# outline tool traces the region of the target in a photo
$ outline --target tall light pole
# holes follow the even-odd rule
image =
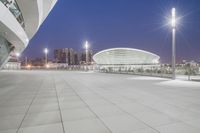
[[[84,48],[85,46],[86,58],[86,65],[88,62],[88,51],[89,45],[87,40],[85,43],[85,44]]]
[[[27,64],[28,61],[26,60],[28,60],[26,56],[25,59],[25,64],[27,67],[28,62]]]
[[[175,37],[176,31],[176,9],[174,8],[173,7],[171,11],[172,17],[171,23],[172,27],[172,79],[175,80],[176,78],[176,72],[175,74],[176,68],[176,37],[175,39],[176,35]]]
[[[48,56],[47,58],[48,54],[48,49],[46,48],[44,49],[45,57],[45,64],[47,67],[48,60]]]

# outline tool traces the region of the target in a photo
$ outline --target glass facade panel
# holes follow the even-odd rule
[[[23,28],[25,27],[24,22],[24,20],[21,12],[16,1],[17,0],[0,0],[10,11],[15,17],[19,23],[20,23]]]

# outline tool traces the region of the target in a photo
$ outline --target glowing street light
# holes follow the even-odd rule
[[[18,53],[15,53],[15,54],[17,58],[17,63],[19,61],[20,53],[16,52]]]
[[[48,58],[47,55],[48,57],[48,52],[49,52],[47,48],[44,49],[45,57],[45,64],[46,66],[48,62]]]
[[[172,79],[175,80],[176,78],[176,73],[175,75],[176,67],[176,37],[175,39],[176,35],[175,37],[176,29],[176,9],[174,8],[172,8],[171,12],[172,18],[171,19],[172,33]]]
[[[32,67],[29,63],[26,67],[28,69],[30,69]]]
[[[84,46],[86,51],[85,50],[86,54],[86,65],[88,62],[88,52],[89,46],[88,41],[86,41]]]
[[[16,56],[19,57],[20,55],[20,53],[16,53]]]
[[[176,26],[176,9],[174,8],[172,8],[172,17],[171,24],[174,29]]]

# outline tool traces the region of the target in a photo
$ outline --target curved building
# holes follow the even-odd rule
[[[0,67],[8,60],[10,55],[13,54],[20,53],[26,48],[28,44],[30,39],[32,38],[39,28],[42,23],[45,19],[57,1],[58,0],[0,0]]]
[[[110,48],[112,49],[107,49],[99,52],[97,53],[93,56],[93,60],[99,65],[147,65],[158,64],[159,62],[160,57],[158,55],[142,50],[130,48]]]

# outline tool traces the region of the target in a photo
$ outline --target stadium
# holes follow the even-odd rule
[[[109,49],[103,50],[97,53],[93,56],[93,59],[101,71],[103,69],[109,70],[107,69],[121,70],[125,69],[126,71],[127,69],[131,70],[135,68],[139,68],[142,67],[144,68],[155,67],[159,65],[159,61],[160,57],[157,55],[153,53],[138,49],[128,48],[113,48]]]

